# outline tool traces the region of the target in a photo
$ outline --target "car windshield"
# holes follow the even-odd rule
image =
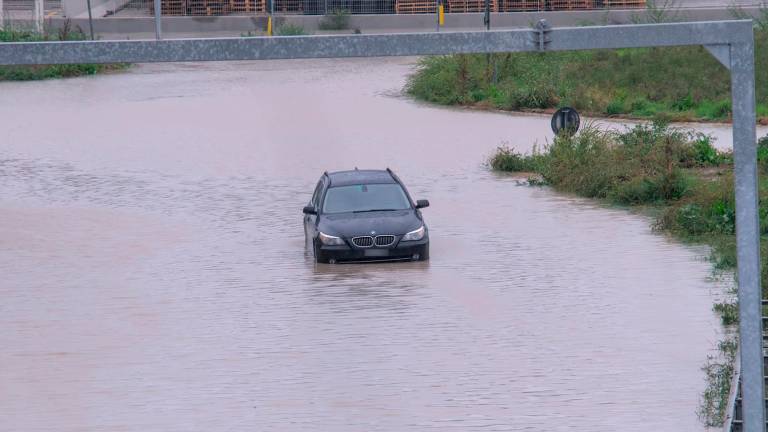
[[[366,184],[332,187],[327,190],[322,212],[327,213],[361,212],[382,210],[401,210],[411,208],[410,203],[400,184],[393,183],[389,184]]]

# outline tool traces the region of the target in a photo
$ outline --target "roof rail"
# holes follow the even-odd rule
[[[387,166],[386,170],[394,180],[398,183],[402,185],[402,183],[398,176],[388,167]]]

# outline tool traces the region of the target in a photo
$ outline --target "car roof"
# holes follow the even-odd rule
[[[397,183],[390,170],[358,170],[353,170],[341,171],[326,173],[330,181],[330,187],[343,186],[361,184],[386,184]]]

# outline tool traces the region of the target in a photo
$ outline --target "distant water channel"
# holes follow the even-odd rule
[[[711,308],[725,284],[713,281],[703,248],[686,246],[651,231],[649,218],[521,184],[513,177],[493,174],[482,164],[502,142],[528,149],[548,136],[548,119],[427,107],[398,95],[414,59],[365,59],[136,66],[127,73],[59,81],[0,83],[0,431],[180,431],[677,431],[703,431],[695,413],[705,382],[701,367],[719,339],[719,323]],[[354,167],[393,167],[416,195],[433,203],[425,212],[433,241],[431,262],[378,265],[314,265],[304,246],[300,212],[321,172]]]

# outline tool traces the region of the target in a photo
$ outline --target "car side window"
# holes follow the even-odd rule
[[[320,181],[319,181],[314,191],[310,204],[311,205],[315,207],[318,207],[318,202],[321,192],[323,184],[322,180]]]

